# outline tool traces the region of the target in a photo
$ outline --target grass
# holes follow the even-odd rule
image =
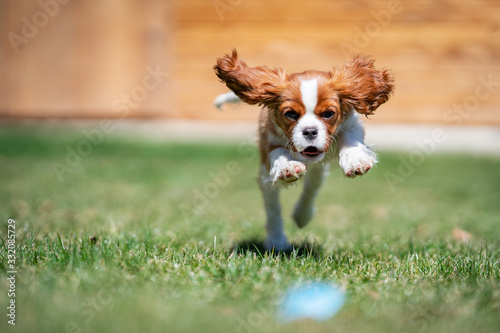
[[[299,231],[288,217],[300,188],[294,187],[282,194],[287,233],[300,250],[288,255],[276,255],[254,250],[264,238],[264,212],[255,179],[258,165],[255,149],[232,144],[149,142],[108,136],[59,180],[53,169],[53,162],[65,163],[69,149],[76,150],[85,137],[81,134],[37,129],[27,130],[13,126],[0,132],[0,300],[2,311],[0,326],[1,332],[274,332],[496,332],[500,326],[500,172],[500,158],[463,155],[431,155],[411,175],[391,189],[386,180],[387,172],[397,173],[401,158],[409,154],[380,152],[381,163],[365,177],[352,180],[343,178],[334,167],[317,202],[318,214],[308,227]],[[333,281],[347,291],[347,302],[337,315],[324,322],[300,321],[285,325],[276,322],[276,312],[281,295],[292,284],[310,280]],[[17,326],[7,325],[7,222],[10,217],[16,220],[17,278],[16,282]],[[470,241],[465,242],[452,235],[455,228],[471,233]]]

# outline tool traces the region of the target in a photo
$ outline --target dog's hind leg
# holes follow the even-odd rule
[[[301,228],[308,224],[312,218],[315,212],[314,200],[324,179],[326,166],[324,165],[317,165],[313,167],[309,166],[309,170],[304,180],[304,187],[300,197],[294,208],[292,216],[298,227]]]

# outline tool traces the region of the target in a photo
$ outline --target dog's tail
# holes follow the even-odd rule
[[[226,93],[220,95],[216,97],[213,103],[218,109],[222,110],[224,104],[229,103],[234,104],[239,103],[242,101],[241,100],[233,91]]]

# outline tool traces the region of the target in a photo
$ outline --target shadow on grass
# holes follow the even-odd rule
[[[270,250],[266,249],[263,241],[255,239],[250,239],[248,240],[243,240],[239,242],[232,247],[231,252],[238,254],[244,255],[248,253],[253,253],[259,256],[278,256],[283,255],[289,258],[294,257],[310,257],[317,258],[321,257],[323,251],[320,245],[312,244],[307,242],[303,243],[292,243],[293,250],[280,251]]]

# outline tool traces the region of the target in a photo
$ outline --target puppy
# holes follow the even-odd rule
[[[218,96],[214,102],[220,108],[225,103],[243,102],[263,106],[259,121],[259,143],[261,162],[259,182],[263,195],[267,218],[266,224],[267,236],[265,243],[266,248],[277,251],[291,250],[291,247],[283,230],[283,222],[279,200],[279,189],[304,177],[304,187],[300,197],[295,206],[292,216],[298,227],[303,228],[311,219],[314,212],[314,201],[331,160],[338,157],[340,167],[346,176],[351,178],[367,173],[377,162],[376,154],[364,145],[364,129],[358,114],[370,115],[392,95],[394,88],[394,80],[389,71],[375,69],[373,60],[360,54],[344,65],[336,67],[329,71],[310,70],[299,73],[288,74],[282,69],[263,66],[251,67],[238,57],[237,51],[233,50],[231,55],[227,54],[217,59],[214,69],[217,76],[232,92]]]

